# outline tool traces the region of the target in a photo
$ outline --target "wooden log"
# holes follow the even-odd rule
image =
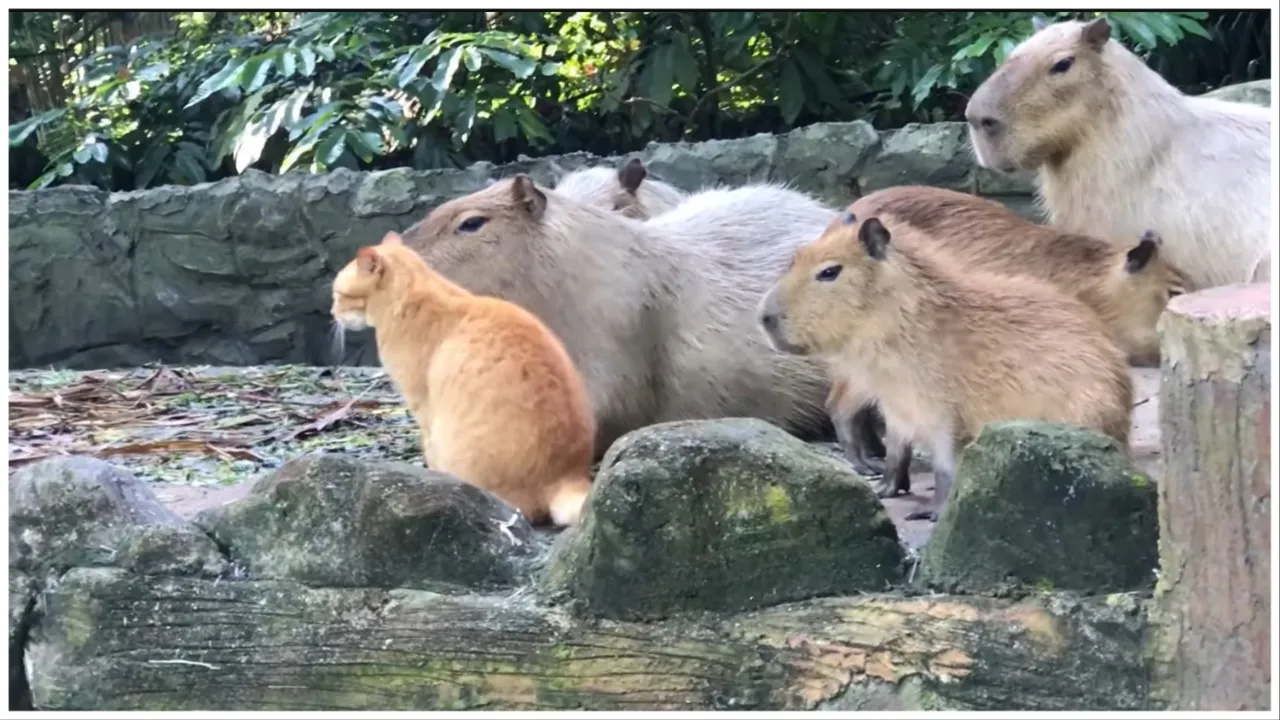
[[[1140,709],[1146,704],[1145,602],[1127,594],[1079,601],[1067,595],[1042,595],[1024,600],[877,595],[813,600],[733,615],[703,615],[647,623],[580,620],[526,596],[448,596],[426,591],[310,588],[289,582],[146,577],[115,569],[73,569],[45,590],[25,653],[36,709],[153,710],[715,709],[1016,709],[1033,710]]]
[[[1155,694],[1159,703],[1176,710],[1266,710],[1270,702],[1271,652],[1270,416],[1271,369],[1270,284],[1220,287],[1176,298],[1160,320],[1163,352],[1160,407],[1163,465],[1159,487],[1160,573],[1153,610]]]

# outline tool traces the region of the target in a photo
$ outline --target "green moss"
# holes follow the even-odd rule
[[[1131,479],[1135,487],[1140,488],[1145,488],[1151,483],[1150,479],[1145,475],[1141,473],[1131,473]]]
[[[776,524],[788,523],[793,522],[795,518],[790,498],[786,490],[776,485],[769,485],[765,490],[764,502],[768,510],[771,521]]]

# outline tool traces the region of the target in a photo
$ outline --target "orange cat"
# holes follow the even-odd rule
[[[575,524],[590,488],[595,426],[584,382],[559,340],[537,317],[511,302],[472,294],[433,270],[394,233],[389,233],[380,245],[363,247],[334,280],[332,315],[346,329],[374,328],[380,361],[404,397],[422,433],[423,452],[429,466],[486,489],[518,508],[531,523]]]

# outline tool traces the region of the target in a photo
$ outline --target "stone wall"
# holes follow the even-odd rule
[[[484,161],[462,170],[300,173],[275,176],[253,171],[223,181],[191,187],[166,187],[130,193],[109,193],[85,187],[63,187],[33,192],[10,192],[10,367],[53,366],[84,368],[132,366],[155,360],[186,364],[251,365],[283,362],[327,364],[336,360],[329,341],[328,294],[332,276],[361,245],[378,240],[387,231],[405,229],[442,201],[483,188],[488,179],[525,171],[541,183],[552,182],[552,161],[564,170],[619,160],[578,153],[495,166]],[[786,134],[694,143],[651,144],[638,154],[659,177],[691,191],[706,184],[782,180],[838,206],[884,186],[919,183],[971,191],[999,200],[1025,216],[1037,219],[1029,176],[1006,177],[977,168],[969,153],[963,123],[936,123],[879,132],[863,121],[811,125]],[[1269,79],[1222,88],[1210,94],[1224,99],[1270,105]],[[376,364],[369,334],[350,337],[344,364]]]
[[[171,186],[130,193],[109,193],[86,187],[62,187],[33,192],[10,192],[10,366],[119,367],[159,360],[169,363],[241,365],[295,362],[325,365],[335,360],[329,340],[329,282],[358,246],[378,240],[387,231],[405,229],[442,201],[483,188],[488,179],[525,171],[542,183],[552,182],[552,160],[565,170],[619,160],[579,153],[496,166],[482,162],[462,170],[299,173],[276,176],[254,171],[218,182],[189,187]],[[899,184],[922,183],[980,192],[1034,217],[1029,179],[1001,177],[977,168],[970,158],[962,123],[939,123],[877,133],[867,122],[816,124],[784,134],[694,143],[651,144],[639,154],[655,174],[687,190],[714,183],[736,184],[768,180],[789,182],[834,204],[843,204],[868,191]],[[346,364],[373,364],[371,336],[349,337]]]

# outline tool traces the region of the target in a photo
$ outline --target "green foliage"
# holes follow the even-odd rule
[[[502,12],[394,12],[174,13],[176,32],[83,52],[67,80],[71,93],[65,105],[10,125],[10,151],[36,137],[47,166],[31,187],[74,181],[118,189],[204,182],[255,168],[271,172],[357,168],[460,166],[481,159],[502,163],[522,153],[566,152],[583,149],[603,154],[623,153],[648,141],[737,136],[826,120],[869,119],[879,126],[957,118],[967,95],[1016,44],[1031,33],[1031,12]],[[1140,53],[1207,34],[1198,12],[1107,12],[1120,37]]]

